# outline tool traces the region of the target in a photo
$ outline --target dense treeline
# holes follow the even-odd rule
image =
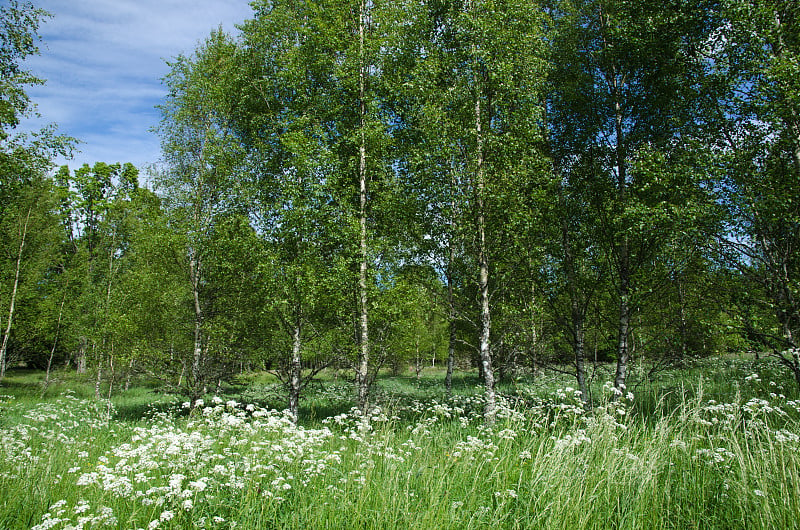
[[[35,48],[37,25],[45,13],[18,1],[2,9],[0,184],[2,365],[70,366],[115,384],[144,372],[195,398],[245,369],[270,369],[280,375],[295,415],[304,385],[322,368],[352,369],[359,406],[368,407],[370,386],[378,369],[446,365],[448,390],[454,366],[477,366],[486,386],[486,420],[493,421],[495,380],[552,366],[570,369],[588,403],[588,379],[596,362],[616,362],[614,385],[624,389],[632,362],[657,369],[698,357],[743,350],[777,356],[800,385],[798,274],[800,261],[800,7],[794,2],[565,0],[513,2],[498,0],[320,0],[254,1],[252,15],[233,37],[216,30],[193,53],[171,61],[160,125],[164,161],[150,173],[152,188],[140,186],[136,167],[104,163],[52,172],[49,161],[72,144],[48,131],[33,139],[12,133],[31,106],[23,88],[39,81],[18,66]]]

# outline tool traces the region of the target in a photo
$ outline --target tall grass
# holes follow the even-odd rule
[[[382,400],[367,418],[347,406],[350,388],[334,381],[318,389],[305,411],[314,420],[298,428],[285,413],[220,397],[194,407],[161,404],[134,422],[136,406],[147,397],[142,390],[109,409],[105,403],[69,394],[39,401],[6,396],[0,406],[0,528],[399,528],[795,528],[800,510],[800,402],[781,392],[780,385],[734,365],[726,378],[703,377],[694,384],[646,395],[646,402],[597,387],[595,408],[586,412],[573,389],[519,383],[512,399],[502,400],[497,424],[487,428],[481,419],[482,402],[471,381],[449,400],[437,394],[434,384],[409,378],[385,379],[379,394]],[[717,388],[721,382],[731,385],[723,401]],[[258,397],[260,390],[250,388],[241,394]],[[334,413],[322,419],[324,409]]]

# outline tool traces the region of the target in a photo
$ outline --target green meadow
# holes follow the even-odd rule
[[[105,400],[95,400],[92,380],[63,373],[42,393],[42,373],[11,370],[0,389],[0,528],[67,529],[388,528],[632,528],[797,528],[800,509],[800,400],[779,366],[763,360],[715,359],[685,370],[664,373],[619,395],[598,376],[608,375],[602,366],[592,384],[593,406],[587,411],[568,379],[546,374],[502,385],[497,424],[486,426],[482,415],[482,391],[476,373],[457,374],[452,397],[444,395],[441,372],[429,368],[421,377],[381,375],[374,389],[372,412],[363,416],[355,406],[352,382],[329,373],[308,390],[296,424],[268,375],[249,376],[194,405],[150,389],[144,381]]]

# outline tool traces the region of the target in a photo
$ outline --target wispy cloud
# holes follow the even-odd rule
[[[44,41],[40,56],[31,58],[26,66],[48,82],[44,87],[34,87],[29,90],[43,118],[26,124],[26,128],[35,129],[45,123],[57,122],[60,132],[81,139],[80,151],[72,161],[58,161],[75,166],[98,161],[111,162],[131,162],[140,167],[157,162],[160,156],[159,139],[149,130],[158,123],[159,115],[156,107],[166,93],[160,80],[169,71],[165,61],[181,54],[188,54],[219,25],[229,32],[235,32],[235,25],[252,15],[247,0],[34,0],[35,4],[54,15],[39,29]]]

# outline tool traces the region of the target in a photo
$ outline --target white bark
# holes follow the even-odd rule
[[[16,262],[15,273],[5,331],[0,348],[0,381],[4,378],[6,369],[7,359],[7,350],[15,309],[15,305],[18,289],[23,254],[32,207],[29,207],[27,213],[24,224],[20,232],[20,243]]]
[[[495,385],[490,346],[490,337],[491,319],[489,301],[489,266],[486,240],[485,203],[485,191],[486,185],[483,164],[483,156],[482,115],[480,91],[477,92],[475,107],[475,121],[477,141],[476,150],[476,177],[478,252],[480,303],[481,324],[479,342],[480,359],[483,371],[485,391],[485,403],[484,416],[486,423],[490,425],[496,421],[496,400]]]
[[[365,0],[360,2],[359,25],[359,58],[360,62],[359,77],[359,93],[360,135],[358,173],[359,183],[359,241],[360,257],[358,282],[359,322],[359,355],[357,371],[358,402],[362,412],[366,413],[368,408],[369,381],[368,376],[370,350],[368,324],[368,304],[367,281],[368,263],[367,240],[367,179],[366,156],[366,104],[365,100],[367,68],[365,64],[365,31],[366,7]]]
[[[292,355],[290,365],[289,410],[296,424],[299,416],[299,402],[301,390],[301,372],[302,368],[301,347],[301,327],[299,321],[294,327],[292,335]]]

